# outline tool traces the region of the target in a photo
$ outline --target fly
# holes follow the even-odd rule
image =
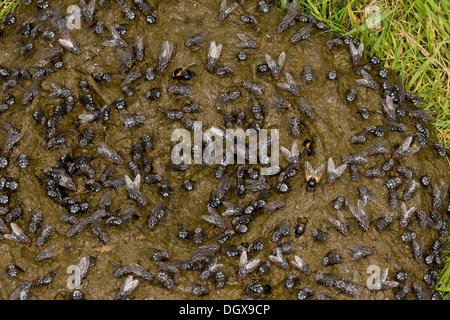
[[[325,164],[320,164],[318,168],[315,171],[312,167],[309,161],[305,161],[305,169],[306,179],[307,183],[306,190],[310,192],[314,191],[317,184],[319,182],[325,168]]]
[[[35,258],[35,261],[42,261],[57,256],[58,254],[54,252],[51,252],[54,250],[55,246],[53,243],[52,245],[50,245],[39,253]]]
[[[239,280],[243,280],[247,275],[255,270],[261,262],[259,258],[253,259],[249,261],[247,255],[247,251],[243,250],[240,255],[239,268],[237,272],[237,277]]]
[[[307,263],[303,259],[296,255],[295,254],[293,262],[292,260],[291,263],[295,268],[296,268],[303,272],[306,275],[311,275],[311,271]]]
[[[4,145],[3,150],[8,153],[12,151],[13,147],[17,144],[24,134],[23,132],[20,132],[10,124],[8,123],[4,123],[4,129],[6,132],[7,137]]]
[[[284,65],[285,60],[286,56],[285,52],[282,52],[278,57],[276,61],[272,59],[270,55],[266,54],[265,55],[266,61],[274,79],[278,79],[280,76],[281,71]]]
[[[292,104],[291,103],[291,102],[284,98],[280,95],[274,92],[272,92],[271,97],[272,95],[272,100],[271,102],[267,104],[267,107],[272,109],[285,110],[290,108]]]
[[[149,229],[152,230],[154,229],[159,222],[164,216],[165,215],[165,211],[163,207],[163,203],[160,201],[158,201],[153,209],[149,218],[148,225]]]
[[[241,42],[236,45],[237,48],[244,49],[255,49],[259,48],[259,43],[256,41],[245,35],[241,33],[238,33],[237,35],[241,41]]]
[[[369,247],[366,247],[358,245],[347,245],[347,248],[352,251],[352,257],[354,261],[359,260],[373,254],[373,249]]]
[[[207,56],[207,62],[206,67],[208,71],[212,72],[216,66],[217,62],[220,57],[222,49],[222,44],[216,44],[214,41],[210,43],[210,45]]]
[[[182,80],[191,80],[194,75],[194,74],[189,68],[194,65],[192,64],[189,65],[185,67],[179,68],[178,68],[174,71],[172,77],[173,79]]]
[[[229,103],[237,99],[241,94],[240,90],[236,89],[236,90],[229,91],[228,93],[224,93],[219,96],[216,101],[216,104],[218,108],[220,108]]]
[[[119,154],[111,147],[106,144],[107,143],[101,142],[100,145],[101,146],[97,148],[98,155],[99,154],[108,160],[115,164],[119,164],[123,163],[123,161]]]
[[[226,2],[226,0],[223,0],[221,3],[220,9],[217,18],[217,20],[219,23],[224,21],[236,8],[237,7],[227,7]]]
[[[140,187],[141,177],[139,173],[135,178],[133,182],[126,174],[124,178],[125,184],[126,190],[127,188],[129,198],[135,201],[141,206],[146,206],[147,203],[144,196],[140,191]]]
[[[299,96],[300,95],[300,91],[298,87],[291,74],[290,73],[286,73],[286,79],[287,81],[283,83],[279,83],[277,84],[280,89],[284,91],[288,92],[295,96]]]
[[[27,244],[30,243],[31,240],[17,224],[13,222],[11,222],[10,227],[11,225],[12,232],[4,235],[3,237],[8,240],[12,240],[13,241]]]
[[[353,215],[359,223],[363,230],[366,231],[369,229],[369,222],[365,207],[365,204],[363,200],[359,199],[357,203],[357,207],[354,206],[350,204],[348,206]]]
[[[264,84],[248,81],[244,81],[242,85],[245,88],[250,92],[258,96],[264,95],[262,90],[266,87],[265,86]]]
[[[315,118],[315,114],[314,109],[303,97],[299,98],[300,107],[299,110],[312,120],[316,119]]]
[[[301,29],[291,37],[291,42],[294,44],[299,43],[297,42],[303,41],[309,38],[312,30],[314,29],[314,24],[310,23]]]
[[[31,103],[38,94],[39,92],[36,88],[40,85],[41,81],[37,80],[36,79],[33,83],[25,93],[22,99],[22,103],[25,105],[27,105]]]
[[[338,168],[335,167],[333,159],[330,157],[328,160],[328,164],[327,171],[328,175],[327,176],[327,183],[331,185],[333,185],[338,178],[340,177],[347,167],[347,163],[345,163],[337,167]]]
[[[139,283],[140,282],[136,279],[137,280],[133,280],[133,275],[132,277],[131,275],[127,277],[120,289],[120,292],[117,294],[116,299],[119,300],[127,300],[129,299],[129,295],[132,293]]]
[[[218,227],[222,229],[224,229],[226,228],[226,224],[225,222],[217,212],[214,208],[208,205],[207,208],[209,215],[202,215],[201,218],[207,222]]]
[[[165,71],[168,65],[172,55],[173,51],[174,44],[172,42],[166,41],[162,45],[158,59],[158,63],[157,68],[158,71],[163,72]]]
[[[95,5],[96,1],[95,0],[91,0],[91,1],[88,6],[84,0],[80,0],[81,13],[84,18],[85,19],[87,24],[92,25],[93,23],[95,11]]]
[[[60,38],[58,41],[63,47],[72,53],[77,55],[81,54],[81,50],[78,46],[72,39],[67,36],[67,37]]]
[[[328,219],[330,222],[342,235],[347,236],[349,232],[343,214],[340,210],[338,210],[337,215],[338,219],[334,219],[330,217]]]
[[[358,48],[357,49],[354,43],[355,42],[351,42],[349,46],[350,50],[351,58],[354,66],[360,65],[359,64],[363,54],[364,48],[364,43],[359,44]]]
[[[205,38],[206,32],[201,32],[197,34],[196,34],[185,41],[185,46],[188,47],[193,47],[199,45],[204,42]]]
[[[277,31],[278,33],[282,33],[289,27],[293,20],[299,16],[300,12],[298,6],[293,3],[286,2],[286,7],[287,5],[288,12],[277,27]]]
[[[364,77],[361,79],[357,79],[356,82],[358,85],[366,87],[375,90],[379,88],[379,84],[364,70],[361,70],[361,75]]]
[[[182,84],[178,84],[180,85],[175,85],[168,88],[167,91],[172,94],[179,96],[187,96],[192,94],[193,90],[193,86],[192,85]]]
[[[128,43],[124,40],[121,37],[119,33],[115,27],[113,25],[111,28],[112,39],[105,41],[101,44],[104,46],[111,47],[122,47],[124,48],[128,46]]]
[[[298,169],[300,167],[300,163],[299,152],[298,146],[296,141],[294,141],[292,146],[291,149],[292,150],[285,149],[287,148],[281,147],[280,149],[283,155],[285,156],[289,163],[293,165],[294,167],[294,169]]]

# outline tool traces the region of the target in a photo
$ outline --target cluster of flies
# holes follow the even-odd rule
[[[441,264],[439,254],[444,248],[444,240],[448,235],[448,225],[441,210],[448,194],[448,185],[432,182],[428,176],[402,164],[402,160],[430,145],[444,158],[447,152],[442,145],[430,142],[430,134],[424,123],[433,119],[429,113],[408,106],[419,107],[424,102],[414,94],[404,91],[401,79],[391,82],[388,70],[378,67],[382,60],[375,56],[362,65],[364,45],[353,38],[332,38],[324,44],[331,49],[348,45],[355,73],[361,77],[346,93],[345,99],[351,107],[358,98],[358,87],[382,91],[381,110],[387,121],[383,124],[369,126],[349,139],[350,144],[366,146],[369,140],[388,136],[392,131],[408,135],[395,150],[389,150],[382,142],[341,157],[341,164],[335,165],[333,158],[314,167],[306,158],[314,153],[313,138],[306,138],[300,148],[296,140],[290,149],[280,147],[288,166],[276,168],[277,193],[287,193],[290,189],[289,183],[304,165],[306,191],[313,192],[323,176],[331,187],[348,168],[352,182],[367,179],[383,179],[392,213],[372,221],[366,207],[378,200],[362,183],[357,189],[359,200],[350,204],[342,195],[333,200],[327,221],[344,236],[350,235],[349,225],[344,218],[344,210],[348,209],[364,233],[373,227],[382,233],[398,220],[402,241],[410,245],[413,258],[431,266]],[[137,263],[121,266],[114,271],[114,277],[125,278],[117,294],[116,299],[128,299],[140,281],[151,282],[155,280],[169,290],[173,289],[181,272],[199,271],[199,281],[189,289],[192,295],[201,296],[209,294],[211,285],[220,290],[228,283],[241,282],[251,274],[252,281],[245,286],[244,297],[249,299],[269,297],[273,287],[264,278],[274,266],[287,272],[283,286],[292,290],[300,281],[299,273],[312,277],[318,285],[335,288],[342,293],[356,298],[364,287],[333,274],[312,272],[305,258],[296,254],[292,240],[283,241],[287,236],[301,237],[307,231],[307,223],[300,222],[293,227],[285,220],[269,236],[274,246],[267,257],[263,258],[264,236],[246,244],[234,245],[228,243],[235,235],[247,233],[259,214],[275,212],[287,205],[281,201],[266,201],[270,186],[269,181],[248,165],[239,165],[234,171],[236,182],[233,193],[239,199],[249,192],[257,195],[257,199],[246,205],[239,205],[225,199],[233,190],[229,167],[224,163],[213,173],[220,182],[209,198],[202,220],[220,230],[212,244],[203,244],[206,239],[201,226],[190,232],[181,225],[176,238],[193,242],[197,247],[192,250],[190,259],[172,261],[167,250],[151,249],[150,259],[160,262],[159,271],[154,274]],[[104,226],[119,227],[139,217],[138,208],[147,206],[145,195],[140,191],[141,179],[150,184],[158,184],[160,197],[167,198],[173,191],[167,179],[154,171],[150,154],[153,142],[150,134],[143,134],[131,148],[131,154],[125,156],[104,142],[100,142],[95,151],[110,164],[101,172],[96,172],[90,162],[96,157],[84,152],[75,158],[65,153],[54,166],[43,168],[41,182],[49,198],[67,210],[59,219],[70,226],[65,236],[73,238],[88,228],[104,244],[110,241]],[[97,136],[96,128],[107,123],[115,111],[123,122],[124,130],[132,130],[147,123],[145,115],[119,112],[127,107],[127,97],[134,95],[133,83],[138,80],[153,81],[159,74],[164,75],[174,54],[174,43],[164,40],[155,66],[140,72],[131,70],[146,59],[144,38],[138,35],[132,45],[124,39],[128,25],[106,25],[96,18],[97,11],[109,5],[107,0],[92,1],[88,4],[80,0],[82,17],[96,36],[110,32],[111,38],[102,42],[103,47],[113,47],[121,63],[117,72],[96,71],[90,77],[79,82],[80,95],[59,84],[51,83],[52,91],[48,96],[59,103],[49,115],[39,108],[32,113],[36,123],[45,129],[46,150],[66,144],[68,135],[78,134],[75,128],[60,132],[58,126],[79,103],[86,109],[77,117],[84,128],[79,134],[78,147],[83,149],[91,145]],[[27,107],[40,93],[40,84],[51,74],[65,68],[62,58],[66,51],[79,56],[83,50],[74,40],[59,7],[52,7],[44,0],[36,3],[39,11],[21,25],[19,32],[25,39],[18,52],[22,56],[31,55],[36,40],[46,41],[50,49],[38,53],[41,66],[30,70],[0,67],[1,90],[6,96],[0,107],[0,112],[7,112],[16,102],[13,93],[15,86],[31,82],[21,101]],[[313,105],[301,96],[300,83],[291,72],[285,72],[285,80],[281,80],[286,53],[282,51],[275,60],[266,52],[265,63],[257,66],[257,74],[270,74],[277,82],[276,87],[290,96],[290,101],[274,91],[265,107],[255,104],[250,108],[254,122],[249,123],[247,113],[224,112],[225,128],[243,127],[261,129],[264,118],[264,107],[282,111],[292,109],[298,104],[299,117],[292,118],[290,132],[296,138],[301,137],[302,116],[312,124],[316,117]],[[0,231],[4,239],[26,244],[34,243],[41,250],[35,257],[36,262],[51,259],[58,255],[55,244],[46,244],[55,228],[47,224],[41,211],[31,213],[27,231],[22,229],[15,223],[23,214],[20,204],[11,208],[8,204],[19,183],[13,177],[5,176],[0,179]],[[287,2],[288,11],[275,31],[282,34],[299,23],[303,25],[289,40],[295,45],[307,40],[313,32],[330,30],[326,23],[300,11],[296,5]],[[0,160],[0,168],[5,169],[13,162],[23,170],[29,166],[28,154],[23,153],[11,160],[11,151],[24,135],[10,123],[1,122],[6,139]],[[389,270],[385,269],[372,291],[396,289],[395,298],[404,300],[410,289],[405,283],[408,277],[404,269],[397,272],[394,279],[389,279]],[[191,64],[173,70],[172,78],[180,81],[166,90],[170,95],[191,96],[195,88],[187,82],[196,76]],[[149,25],[157,22],[150,5],[142,0],[133,0],[134,7],[127,6],[122,0],[116,0],[125,20],[132,21],[143,15]],[[110,82],[117,73],[122,80],[121,86],[124,97],[100,107],[95,97],[101,82]],[[206,69],[220,77],[234,73],[234,66],[219,64],[223,44],[211,41],[205,60]],[[240,22],[255,26],[258,22],[255,16],[244,13],[242,0],[229,5],[223,0],[216,21],[221,24],[234,13],[241,12]],[[199,103],[192,102],[179,109],[168,110],[158,109],[168,119],[181,121],[188,129],[194,129],[194,122],[190,115],[200,110]],[[429,292],[440,276],[432,268],[423,278],[427,290],[417,282],[411,286],[418,299],[440,298],[439,294]],[[54,272],[34,281],[26,280],[11,294],[11,299],[28,299],[31,289],[53,282]],[[111,188],[124,187],[134,204],[115,212],[111,208]],[[76,198],[78,176],[85,177],[85,188],[93,193],[105,190],[97,205]],[[147,228],[154,230],[170,209],[159,200],[148,213]],[[424,246],[424,237],[408,228],[415,216],[423,232],[429,227],[439,232],[427,254]],[[421,188],[431,191],[431,213],[407,204]],[[359,260],[374,254],[374,248],[357,244],[347,246],[352,260]],[[241,88],[220,94],[216,101],[217,110],[241,97]],[[236,44],[237,49],[260,49],[259,41],[239,32]],[[241,86],[252,95],[262,96],[267,84],[244,80]],[[305,286],[296,291],[298,299],[332,299]],[[313,84],[318,76],[311,66],[305,65],[300,75],[303,85]],[[207,32],[200,32],[185,40],[185,47],[192,48],[202,45],[207,39]],[[83,256],[78,263],[82,281],[95,262],[95,257]],[[342,262],[343,256],[334,249],[323,256],[322,265],[328,266]],[[216,258],[219,252],[239,261],[237,269],[231,272]],[[317,242],[326,242],[328,234],[327,230],[314,229],[310,232]],[[159,100],[163,93],[156,86],[145,93],[146,98],[151,101]],[[401,118],[416,119],[416,133],[410,135]],[[369,156],[384,160],[360,174],[360,167],[369,162]],[[25,270],[11,263],[7,268],[7,274],[13,278]],[[272,1],[258,1],[258,12],[268,12]],[[373,113],[362,107],[356,112],[366,121]],[[195,190],[194,181],[186,179],[181,186],[187,191]],[[116,176],[117,166],[126,166],[131,175]],[[330,81],[338,80],[338,71],[330,70],[325,76]],[[15,16],[6,15],[2,22],[6,25],[15,25]],[[85,295],[77,288],[68,298],[82,299]],[[237,53],[238,60],[246,61],[246,51]],[[183,171],[190,167],[183,164],[171,169]],[[23,3],[29,5],[33,0],[27,0]]]

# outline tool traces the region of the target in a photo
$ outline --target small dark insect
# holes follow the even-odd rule
[[[336,264],[340,262],[341,258],[341,256],[337,253],[335,249],[333,249],[329,251],[322,260],[322,264],[326,266],[328,266]]]
[[[204,42],[205,38],[206,32],[202,32],[193,36],[185,41],[185,46],[188,47],[193,47],[199,45]]]
[[[208,71],[212,72],[216,66],[217,62],[220,57],[220,56],[222,49],[222,44],[216,44],[214,41],[210,43],[210,45],[207,56],[207,60],[206,67]]]
[[[306,179],[307,183],[306,190],[310,192],[314,191],[317,184],[319,182],[325,168],[324,164],[319,165],[319,166],[315,171],[312,167],[309,161],[305,161],[305,171]]]
[[[310,83],[315,81],[316,79],[315,73],[312,68],[311,66],[307,65],[305,66],[304,66],[302,74],[303,79],[306,83]]]
[[[327,238],[328,234],[327,232],[317,229],[313,229],[311,233],[312,235],[315,239],[316,240],[320,242],[325,242]]]
[[[309,38],[312,30],[314,29],[314,25],[311,23],[301,29],[291,37],[291,42],[294,44],[299,43],[297,42],[303,41]]]
[[[363,200],[359,199],[357,203],[357,207],[354,206],[350,204],[348,206],[353,215],[359,223],[363,230],[366,231],[369,229],[369,222],[367,214],[365,208],[365,203]]]
[[[300,91],[293,78],[291,74],[290,73],[286,73],[286,77],[287,81],[284,83],[279,83],[277,84],[280,89],[288,92],[294,95],[294,96],[298,96],[300,95]]]
[[[356,245],[348,245],[347,248],[352,251],[352,254],[353,260],[359,260],[373,254],[373,249],[369,247],[367,247]]]
[[[340,177],[347,167],[347,163],[345,163],[337,167],[335,167],[333,159],[331,157],[328,159],[327,176],[327,183],[331,185],[333,185],[339,177]]]
[[[235,7],[227,7],[226,2],[226,0],[222,0],[219,12],[217,18],[217,22],[222,22],[237,8]]]
[[[334,219],[330,217],[328,219],[330,222],[342,235],[347,236],[349,232],[347,225],[344,218],[343,214],[339,209],[337,215],[338,219]]]
[[[281,71],[284,65],[286,54],[285,52],[282,52],[278,57],[276,61],[272,59],[270,55],[266,54],[265,55],[266,61],[274,79],[278,79],[280,76]]]
[[[286,2],[286,7],[287,5],[288,12],[277,27],[277,31],[278,33],[282,33],[290,26],[291,22],[300,15],[300,12],[298,7],[295,3]]]
[[[258,24],[257,23],[257,18],[256,20],[255,16],[249,14],[245,14],[241,16],[241,21],[242,21],[247,24],[254,25]]]
[[[363,54],[364,48],[364,43],[359,44],[359,45],[356,49],[356,47],[353,41],[349,45],[351,57],[354,66],[359,65],[361,59]]]
[[[188,70],[193,64],[187,66],[182,68],[178,68],[175,70],[174,71],[172,77],[173,79],[182,80],[191,80],[194,75],[194,73],[192,71]]]

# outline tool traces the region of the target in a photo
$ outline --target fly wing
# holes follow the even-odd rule
[[[114,47],[116,44],[115,40],[109,40],[102,42],[102,45],[105,46],[110,47]],[[65,45],[60,41],[64,39],[59,39],[61,44],[66,47],[66,45]]]
[[[393,281],[384,281],[382,285],[383,287],[383,289],[390,289],[398,287],[400,285],[399,282]]]
[[[320,182],[319,181],[324,171],[325,167],[325,166],[323,163],[314,171],[312,176],[316,179],[316,182]]]
[[[309,181],[312,176],[313,171],[314,171],[309,161],[305,161],[305,168],[306,180]]]
[[[276,68],[276,64],[275,60],[272,59],[271,56],[266,53],[265,56],[268,67],[272,70],[275,68]]]
[[[79,268],[80,279],[82,279],[86,274],[89,268],[90,264],[90,260],[89,256],[83,256],[80,260],[78,264],[77,265]]]
[[[87,5],[85,1],[84,0],[80,0],[80,7],[82,12],[84,12],[86,9]]]
[[[289,22],[293,20],[299,13],[299,8],[293,3],[286,2],[286,5],[288,9],[288,12],[283,19],[282,22]]]
[[[293,262],[292,260],[291,262],[293,266],[299,269],[301,269],[306,265],[305,261],[301,258],[299,256],[295,255],[294,258]]]
[[[100,204],[99,202],[99,207],[102,208],[104,207],[109,200],[111,196],[112,192],[112,191],[108,190],[110,191],[105,192],[105,193],[101,199]]]
[[[402,151],[403,151],[409,148],[410,145],[413,139],[413,136],[409,136],[411,137],[406,138],[400,145],[398,149]]]
[[[260,259],[259,258],[255,258],[257,259],[254,259],[248,262],[247,263],[245,267],[247,271],[247,272],[251,272],[256,269],[256,268],[259,264],[260,263]]]
[[[286,56],[286,53],[284,52],[282,52],[279,56],[277,60],[277,64],[280,70],[281,70],[284,65],[285,60]]]
[[[338,210],[337,214],[338,220],[339,220],[344,223],[345,223],[345,219],[343,214],[342,211]]]
[[[347,250],[348,249],[352,251],[356,251],[361,250],[362,246],[355,244],[350,244],[347,246]]]
[[[366,209],[365,208],[365,204],[363,200],[359,199],[357,204],[358,208],[359,215],[363,217],[367,217]]]
[[[364,43],[361,43],[358,48],[357,51],[356,50],[358,56],[361,57],[363,55],[364,47]]]
[[[90,14],[93,14],[95,9],[96,2],[95,0],[91,0],[91,1],[88,6],[88,8],[87,8]]]
[[[341,165],[335,169],[335,174],[336,172],[337,177],[340,177],[347,167],[347,163],[345,163]]]
[[[290,87],[290,84],[287,82],[283,83],[277,83],[277,86],[281,89],[285,91],[289,91]]]
[[[13,233],[20,236],[24,236],[25,235],[24,231],[16,224],[17,223],[11,222],[11,226]]]
[[[359,221],[361,220],[361,217],[357,208],[351,204],[348,204],[348,206],[351,212],[355,218]]]
[[[365,78],[363,79],[371,80],[373,79],[371,75],[364,70],[359,71],[361,72],[361,75]]]
[[[127,293],[131,293],[137,286],[139,282],[136,278],[136,280],[133,280],[133,275],[132,277],[131,275],[127,277],[122,287],[122,292]]]
[[[126,175],[124,176],[126,189],[129,191],[134,189],[134,184],[132,180],[127,176],[129,175]]]
[[[216,45],[215,41],[211,42],[208,53],[208,58],[211,59],[215,59],[215,60],[219,59],[221,52],[222,48],[222,44],[220,43]]]
[[[327,172],[330,173],[336,173],[335,166],[333,159],[330,157],[328,160]]]
[[[291,151],[290,151],[284,147],[281,146],[280,149],[282,153],[286,158],[286,159],[290,161],[290,160],[292,156]]]
[[[201,218],[207,222],[214,225],[215,223],[216,225],[216,221],[217,221],[214,215],[202,215]]]
[[[172,54],[173,50],[173,43],[168,41],[165,41],[162,46],[159,58],[169,60]]]
[[[221,2],[220,11],[222,11],[226,9],[226,0],[224,0]]]
[[[288,83],[295,84],[295,82],[291,74],[290,73],[286,73],[286,78]]]
[[[237,33],[237,37],[238,36],[240,40],[244,41],[249,40],[251,40],[251,38],[247,36],[246,35],[241,33]]]
[[[299,150],[298,146],[297,141],[294,141],[294,142],[291,149],[291,156],[299,157]]]
[[[119,33],[115,27],[114,26],[111,28],[111,32],[114,39],[119,39],[121,38]]]
[[[229,186],[229,176],[228,174],[224,174],[219,184],[218,188],[216,192],[216,196],[221,199],[223,198]]]
[[[388,275],[388,273],[389,269],[387,268],[385,268],[381,274],[381,275],[380,279],[382,283],[385,282],[386,282]]]
[[[239,268],[242,268],[246,266],[248,260],[247,255],[247,253],[244,249],[241,253],[239,264]]]

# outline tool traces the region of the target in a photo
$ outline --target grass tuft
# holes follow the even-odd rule
[[[16,0],[6,1],[2,1],[0,0],[0,19],[1,19],[6,15],[9,13],[11,13],[15,10],[20,6],[20,1]]]

